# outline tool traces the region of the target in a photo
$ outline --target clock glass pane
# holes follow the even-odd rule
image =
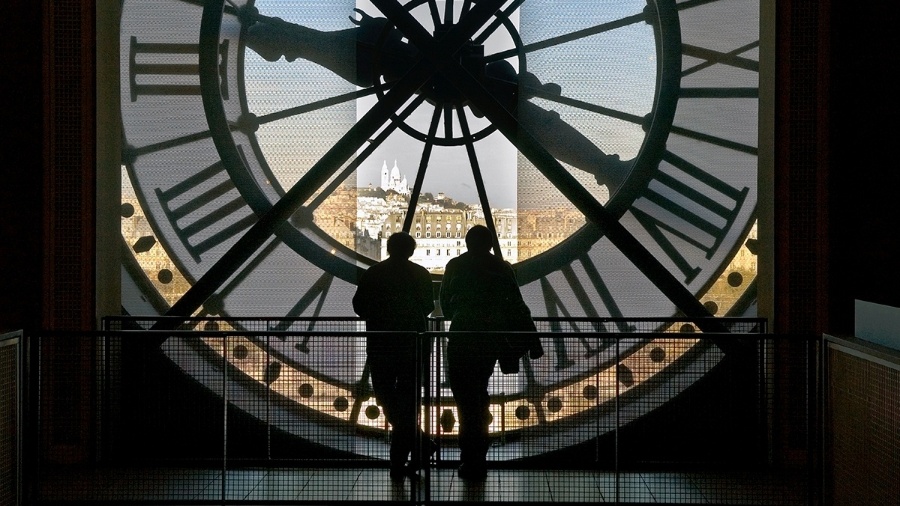
[[[736,272],[729,264],[736,258],[743,288],[755,277],[755,262],[747,263],[756,202],[758,75],[758,3],[720,0],[703,9],[691,3],[631,1],[602,2],[543,0],[499,12],[462,47],[460,60],[519,122],[585,193],[620,216],[622,224],[690,291],[700,297],[711,289],[735,292],[735,285],[715,282]],[[382,23],[383,15],[369,0],[318,2],[314,8],[302,3],[267,0],[246,4],[233,1],[223,14],[221,64],[226,114],[233,125],[250,116],[259,122],[246,136],[233,127],[249,178],[221,170],[193,192],[177,193],[201,171],[164,171],[163,166],[187,163],[216,172],[217,145],[203,137],[206,119],[197,78],[184,70],[196,64],[201,7],[174,2],[183,13],[174,24],[164,7],[128,2],[122,29],[123,113],[127,143],[123,233],[134,251],[155,290],[170,304],[256,219],[250,209],[208,222],[237,194],[251,202],[244,189],[251,186],[273,204],[315,165],[420,57],[418,48],[392,25]],[[631,253],[602,239],[603,230],[588,232],[597,219],[578,205],[571,189],[547,178],[547,169],[491,124],[491,119],[439,72],[385,121],[305,203],[315,228],[310,232],[298,218],[292,224],[317,245],[363,267],[385,257],[384,242],[393,231],[406,229],[420,241],[414,259],[439,275],[448,260],[466,250],[462,240],[468,227],[491,220],[499,237],[498,253],[514,264],[522,264],[523,284],[550,279],[580,255],[600,268],[618,292],[641,297],[659,283],[628,264]],[[463,17],[463,2],[419,2],[405,5],[424,30],[438,38]],[[674,306],[661,295],[659,304],[625,306],[624,314],[672,312]],[[235,188],[214,198],[204,192],[230,177]],[[194,201],[206,195],[191,213],[171,216],[181,203]],[[236,8],[256,8],[256,23],[241,22]],[[728,17],[732,24],[719,28],[715,20]],[[718,315],[729,310],[717,299]],[[546,308],[547,290],[538,290]],[[600,304],[600,314],[614,312]]]

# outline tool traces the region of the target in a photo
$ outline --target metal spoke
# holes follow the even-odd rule
[[[459,106],[456,111],[459,119],[462,136],[466,139],[465,145],[478,195],[479,199],[485,218],[486,225],[491,232],[494,252],[496,256],[502,258],[502,251],[499,242],[494,221],[492,215],[490,203],[487,195],[482,175],[467,121],[465,111],[463,107]]]
[[[604,23],[591,27],[566,34],[525,45],[520,49],[515,48],[485,56],[484,62],[498,61],[517,56],[522,53],[528,53],[556,46],[617,29],[637,23],[647,22],[647,14],[640,13],[617,20]]]
[[[445,3],[444,21],[443,22],[444,25],[449,25],[453,24],[454,18],[453,10],[454,2],[453,0],[446,0]]]
[[[408,11],[396,0],[372,0],[373,4],[424,53],[443,57],[431,61],[438,63],[445,59],[445,55],[454,54],[471,38],[480,27],[484,25],[503,4],[507,0],[483,0],[477,3],[474,8],[442,37],[440,41],[436,41]]]
[[[453,133],[452,110],[452,106],[446,105],[444,108],[444,137],[447,139],[452,139],[454,134]]]
[[[223,286],[218,291],[212,298],[222,301],[247,279],[256,269],[264,261],[284,242],[280,238],[276,236],[265,246],[254,254],[252,259],[232,278]]]
[[[430,125],[428,136],[424,145],[423,152],[410,198],[406,215],[403,227],[403,231],[410,232],[416,209],[417,203],[423,184],[426,171],[433,147],[436,133],[441,115],[441,108],[435,107]]]
[[[378,91],[375,87],[370,87],[359,90],[316,101],[306,104],[263,115],[258,117],[259,123],[264,124],[315,111],[372,95]],[[384,89],[389,89],[393,82],[383,84]]]
[[[525,88],[525,94],[561,104],[592,112],[638,125],[642,125],[645,117],[609,108],[545,91],[541,89],[527,86]]]
[[[673,125],[670,131],[675,135],[679,135],[704,142],[754,156],[758,156],[758,147],[733,141],[712,135],[681,127]]]
[[[160,151],[187,144],[201,140],[210,138],[211,134],[209,130],[190,134],[143,146],[138,148],[134,148],[127,146],[123,149],[123,160],[133,160],[138,157],[145,154]]]
[[[471,8],[471,1],[473,0],[464,0],[463,3],[461,10],[461,17],[465,15]]]
[[[425,96],[419,95],[414,98],[413,102],[400,113],[395,120],[390,122],[377,136],[368,143],[366,147],[337,177],[333,178],[329,184],[323,188],[315,198],[305,207],[310,212],[315,209],[330,196],[337,187],[342,183],[399,127],[400,123],[409,117],[425,100]]]
[[[503,20],[508,19],[510,16],[525,0],[516,0],[509,6],[489,24],[485,28],[473,41],[476,44],[483,44],[496,30],[502,24]]]
[[[440,15],[436,0],[428,0],[428,4],[430,13],[434,26],[437,27],[442,24]]]

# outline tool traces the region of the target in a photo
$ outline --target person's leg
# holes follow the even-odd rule
[[[395,407],[394,394],[396,382],[396,378],[394,374],[394,370],[391,357],[369,354],[368,359],[369,374],[372,385],[374,395],[377,402],[382,408],[388,423],[393,425],[395,414]]]
[[[397,390],[398,384],[397,369],[394,357],[370,354],[368,361],[370,376],[375,397],[392,429],[390,453],[392,476],[402,472],[409,454],[409,447],[404,441],[409,438],[401,433],[406,429],[404,425],[404,418],[409,415],[404,412],[404,408]]]
[[[485,469],[486,454],[489,446],[488,427],[490,422],[488,384],[496,361],[494,357],[481,353],[469,343],[460,343],[456,345],[451,341],[448,351],[448,374],[452,393],[456,402],[459,419],[459,433],[460,459],[464,468],[468,469],[476,479]]]
[[[393,433],[391,439],[391,463],[401,461],[405,463],[415,445],[415,439],[419,433],[417,425],[418,419],[417,407],[418,403],[418,389],[415,360],[411,357],[405,358],[395,356],[392,362],[392,367],[396,380],[393,397],[394,401],[393,407],[394,413],[391,422],[393,426]]]

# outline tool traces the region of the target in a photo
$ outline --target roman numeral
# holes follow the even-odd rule
[[[704,60],[704,62],[684,70],[682,74],[683,77],[709,67],[719,64],[759,73],[759,62],[751,59],[739,56],[740,54],[759,47],[759,41],[755,41],[732,51],[725,53],[687,44],[682,44],[682,54]]]
[[[559,269],[578,304],[588,318],[601,318],[597,310],[598,304],[604,306],[611,317],[618,318],[624,317],[610,291],[601,277],[598,270],[587,254],[579,256],[577,262]],[[572,318],[572,314],[561,297],[545,277],[540,280],[548,317],[559,317]],[[569,351],[565,345],[567,338],[553,337],[553,347],[556,358],[556,368],[560,370],[570,367],[576,362],[569,356]],[[583,359],[595,356],[610,346],[613,342],[604,340],[593,343],[581,336],[579,340]],[[578,327],[577,322],[569,323],[570,328],[564,328],[560,322],[553,321],[549,323],[552,332],[577,332],[585,329]],[[590,332],[611,332],[604,322],[591,322]],[[634,329],[621,322],[617,324],[616,332],[628,332]],[[580,272],[571,266],[577,264],[583,268]]]
[[[707,98],[714,99],[727,99],[738,98],[759,99],[759,91],[758,87],[689,87],[680,89],[679,96],[683,99]]]
[[[314,283],[310,287],[307,291],[290,310],[286,316],[288,318],[301,316],[313,303],[317,301],[315,308],[310,318],[320,317],[322,308],[331,287],[334,277],[332,274],[325,273]],[[309,354],[309,349],[308,345],[310,336],[308,335],[303,337],[302,341],[294,345],[294,348],[302,353]],[[270,330],[283,331],[287,330],[294,323],[289,320],[286,320],[270,327]],[[306,331],[310,332],[314,330],[315,320],[310,320],[307,325]],[[282,335],[278,337],[284,339]]]
[[[670,130],[671,134],[679,135],[699,141],[753,156],[758,156],[758,147],[742,143],[690,129],[673,125]]]
[[[222,163],[217,162],[166,190],[154,189],[166,215],[182,243],[194,260],[199,262],[203,254],[247,229],[257,221],[257,217],[250,209],[229,177]]]
[[[635,202],[631,212],[684,277],[685,283],[690,283],[702,269],[688,261],[699,252],[708,260],[712,256],[734,223],[749,191],[746,187],[739,189],[713,176],[670,152],[665,152],[662,159],[669,163],[672,170],[659,169],[641,199]],[[676,243],[672,241],[673,236],[681,240]]]
[[[682,44],[682,53],[686,56],[703,60],[702,62],[686,68],[682,72],[682,78],[717,65],[722,65],[736,69],[750,71],[758,76],[759,70],[759,61],[740,56],[744,53],[759,48],[759,41],[755,41],[726,53],[688,44]],[[759,87],[755,86],[683,87],[678,94],[683,99],[732,99],[736,98],[759,99]],[[750,84],[746,78],[738,80],[743,84]],[[756,82],[757,77],[753,77],[751,81]]]
[[[540,282],[544,300],[547,308],[547,315],[552,318],[557,318],[561,316],[567,318],[571,318],[571,314],[564,304],[562,300],[546,278],[542,278]],[[554,352],[556,356],[556,370],[562,370],[568,368],[575,364],[575,361],[570,358],[566,345],[566,339],[561,337],[553,337],[552,339]],[[591,348],[590,343],[584,338],[580,338],[579,341],[584,350],[586,356],[590,356],[599,352],[597,348]],[[554,321],[550,323],[551,332],[558,332],[562,330],[562,325],[558,322]]]
[[[133,103],[141,96],[200,96],[201,92],[199,81],[199,44],[183,43],[153,43],[139,42],[133,35],[130,39],[129,65],[130,98]],[[229,97],[227,81],[229,41],[226,39],[221,42],[219,48],[220,61],[218,69],[222,98],[226,101]]]

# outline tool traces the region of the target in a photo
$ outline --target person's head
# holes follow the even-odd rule
[[[466,246],[468,250],[477,253],[487,252],[492,248],[493,237],[491,232],[486,226],[480,225],[475,225],[467,233],[465,237]]]
[[[407,232],[396,232],[389,236],[387,240],[387,251],[389,256],[394,257],[407,258],[411,257],[416,247],[416,242]]]

